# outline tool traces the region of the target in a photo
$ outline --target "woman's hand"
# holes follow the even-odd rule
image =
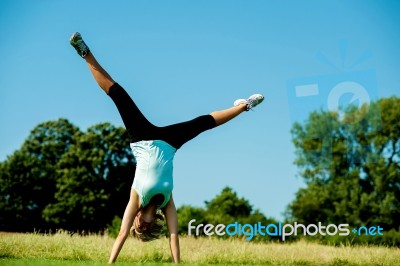
[[[169,232],[169,240],[172,258],[175,263],[179,263],[180,261],[180,249],[179,245],[178,226],[178,221],[176,208],[173,200],[172,193],[169,201],[165,207],[163,211],[166,218],[167,227]]]
[[[134,189],[132,189],[131,192],[130,199],[125,210],[122,221],[120,230],[118,235],[115,241],[110,255],[109,262],[110,264],[114,262],[117,258],[122,247],[125,241],[128,236],[135,217],[139,209],[139,199],[138,195]]]

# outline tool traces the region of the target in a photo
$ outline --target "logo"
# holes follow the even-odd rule
[[[324,225],[320,222],[313,224],[306,225],[295,222],[292,224],[284,224],[280,223],[276,224],[271,223],[271,224],[264,225],[260,222],[253,224],[242,224],[235,222],[227,225],[223,224],[219,224],[215,226],[212,224],[203,224],[193,225],[196,220],[192,219],[188,224],[188,235],[192,235],[199,236],[203,234],[209,236],[215,235],[220,236],[228,235],[229,236],[245,236],[247,241],[251,240],[256,236],[268,236],[279,237],[283,242],[290,236],[304,235],[305,236],[313,236],[317,235],[326,236],[332,236],[336,235],[343,236],[348,236],[351,232],[355,235],[359,236],[363,235],[372,236],[383,235],[383,228],[379,226],[371,226],[369,227],[363,226],[349,230],[349,224],[341,224],[337,225],[333,224]]]
[[[371,102],[378,99],[377,90],[376,73],[374,69],[358,70],[353,70],[371,57],[371,51],[362,52],[355,61],[350,64],[346,62],[347,48],[347,42],[341,42],[339,45],[341,63],[339,65],[335,64],[322,53],[318,53],[317,58],[320,62],[336,70],[334,74],[328,74],[305,77],[294,78],[287,81],[287,94],[288,98],[290,119],[294,122],[302,122],[308,119],[312,111],[319,111],[334,112],[338,114],[338,118],[344,126],[350,126],[359,123],[368,115],[373,115],[378,122],[377,128],[371,130],[379,130],[381,122],[380,111],[376,108],[370,108]],[[332,157],[332,133],[321,131],[309,136],[309,138],[319,143],[318,149],[311,149],[307,151],[311,156],[321,158],[321,164],[325,164],[328,168]],[[355,116],[351,116],[351,119],[343,119],[347,113],[355,109],[364,109]],[[346,140],[351,144],[352,139]]]

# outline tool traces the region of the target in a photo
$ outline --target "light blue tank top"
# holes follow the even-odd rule
[[[134,188],[138,194],[141,202],[141,206],[144,207],[149,203],[152,197],[158,194],[162,194],[164,196],[164,200],[158,208],[163,208],[169,202],[173,187],[173,160],[176,150],[175,148],[166,142],[161,140],[151,140],[149,141],[141,141],[129,144],[132,150],[136,160],[136,170],[132,188]]]

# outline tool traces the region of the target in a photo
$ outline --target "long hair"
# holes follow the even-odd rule
[[[130,233],[133,237],[138,239],[142,241],[142,242],[146,242],[158,239],[163,235],[164,231],[165,224],[164,220],[165,221],[163,213],[159,210],[157,210],[156,215],[155,213],[154,219],[150,225],[147,229],[147,230],[140,232],[138,232],[134,225],[130,228]]]

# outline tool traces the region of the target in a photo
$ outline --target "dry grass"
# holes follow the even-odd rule
[[[181,237],[181,258],[184,263],[193,264],[251,264],[274,265],[394,265],[400,265],[400,249],[394,248],[371,246],[343,246],[339,247],[327,246],[303,241],[283,244],[275,243],[257,243],[234,239],[226,240],[215,238],[201,238],[197,239],[186,237]],[[29,234],[0,234],[0,258],[4,259],[47,259],[77,261],[107,261],[112,244],[114,240],[107,236],[94,235],[83,237],[76,235],[70,235],[66,233],[60,233],[53,235]],[[142,243],[133,239],[128,239],[118,259],[119,262],[152,262],[161,263],[170,261],[169,245],[167,238],[147,243]]]

